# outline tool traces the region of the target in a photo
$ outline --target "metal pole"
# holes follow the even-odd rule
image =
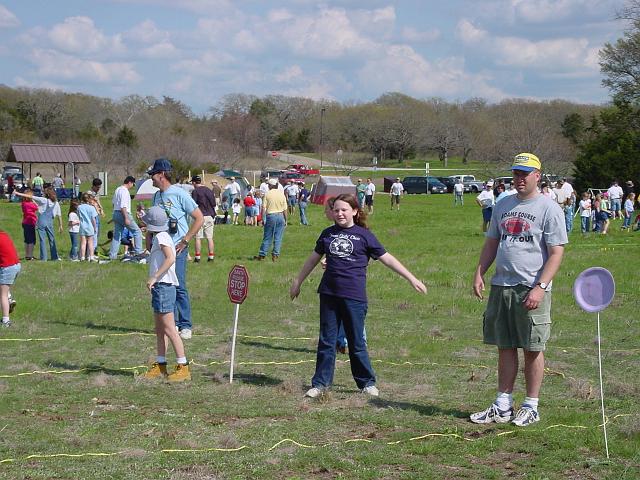
[[[324,114],[326,109],[323,106],[321,109],[320,135],[320,166],[322,170],[323,164],[323,122]]]
[[[235,347],[236,343],[237,329],[239,309],[239,304],[235,304],[234,321],[232,340],[231,360],[230,369],[230,383],[234,382],[233,381],[234,365],[235,357]]]
[[[602,374],[601,349],[600,319],[600,314],[598,311],[597,318],[597,329],[598,349],[599,371],[600,388],[601,398],[601,404],[604,436],[606,453],[607,459],[609,459],[609,454],[607,434],[606,424],[606,420],[604,404],[604,396]]]

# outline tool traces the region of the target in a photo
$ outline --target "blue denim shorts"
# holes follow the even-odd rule
[[[0,267],[0,285],[13,285],[14,281],[21,270],[21,265],[19,263],[14,265],[6,267]]]
[[[152,308],[155,313],[168,313],[174,311],[176,300],[176,286],[168,283],[155,283],[151,289],[152,297]]]

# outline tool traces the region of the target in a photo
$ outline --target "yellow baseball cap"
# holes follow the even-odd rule
[[[537,156],[533,154],[529,153],[522,153],[515,156],[513,164],[511,168],[513,170],[519,170],[523,171],[530,172],[534,170],[541,170],[541,163]]]

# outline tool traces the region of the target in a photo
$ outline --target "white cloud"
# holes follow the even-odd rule
[[[276,81],[283,83],[290,83],[294,80],[303,76],[303,72],[302,68],[298,65],[294,65],[287,68],[281,73],[275,75]]]
[[[165,41],[142,49],[141,52],[142,56],[147,58],[162,59],[171,58],[177,56],[179,52],[178,50],[171,42]]]
[[[408,46],[388,46],[377,58],[369,60],[359,72],[359,77],[364,89],[378,93],[388,91],[399,91],[418,96],[442,96],[450,98],[466,98],[476,96],[487,98],[491,100],[498,100],[505,97],[504,93],[488,84],[489,77],[478,74],[471,74],[465,71],[463,59],[457,58],[450,58],[431,63]]]
[[[473,23],[467,19],[462,18],[458,23],[456,27],[456,34],[464,43],[469,44],[474,44],[487,38],[488,32],[477,27]]]
[[[178,92],[187,92],[191,90],[193,83],[193,78],[190,76],[185,76],[170,85],[172,89]]]
[[[100,52],[109,53],[124,52],[124,46],[120,35],[109,38],[96,28],[92,19],[84,16],[66,18],[63,23],[55,24],[48,34],[49,39],[54,47],[65,52],[70,53],[82,54]]]
[[[147,19],[134,27],[124,34],[126,38],[136,42],[148,44],[164,42],[170,38],[168,32],[161,30],[157,27],[154,21]]]
[[[0,28],[7,28],[16,27],[20,25],[19,19],[12,12],[2,5],[0,5]]]
[[[233,45],[237,48],[244,51],[249,51],[256,52],[262,50],[263,45],[260,40],[253,33],[246,29],[242,29],[233,36]]]
[[[441,34],[440,29],[435,29],[424,31],[420,31],[412,27],[403,27],[401,33],[401,39],[407,42],[412,43],[429,43],[434,41],[440,38]]]
[[[500,22],[512,25],[520,23],[531,24],[552,23],[550,24],[565,23],[583,24],[586,17],[600,20],[604,17],[611,18],[616,10],[620,9],[624,4],[624,0],[469,0],[467,4],[467,14],[476,13],[478,17],[493,20],[500,18]]]
[[[274,23],[285,22],[290,20],[295,17],[289,10],[282,8],[284,9],[275,9],[268,12],[267,17],[269,23]]]
[[[54,78],[68,80],[85,80],[105,84],[128,84],[140,82],[141,77],[136,71],[132,63],[124,62],[116,62],[106,63],[82,59],[52,50],[42,49],[34,49],[29,57],[36,66],[38,76],[45,78]]]
[[[171,70],[190,74],[199,77],[210,77],[219,74],[222,68],[231,64],[235,60],[233,56],[226,53],[209,51],[204,53],[199,57],[180,61],[171,66]]]

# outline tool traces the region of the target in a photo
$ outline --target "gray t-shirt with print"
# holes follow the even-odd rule
[[[491,281],[491,285],[504,286],[526,285],[532,287],[536,284],[548,257],[548,247],[567,244],[568,240],[563,212],[559,205],[548,197],[541,195],[525,200],[520,200],[517,195],[510,195],[494,206],[490,227],[485,236],[500,240],[496,258],[496,271]],[[547,290],[552,289],[550,284]]]

